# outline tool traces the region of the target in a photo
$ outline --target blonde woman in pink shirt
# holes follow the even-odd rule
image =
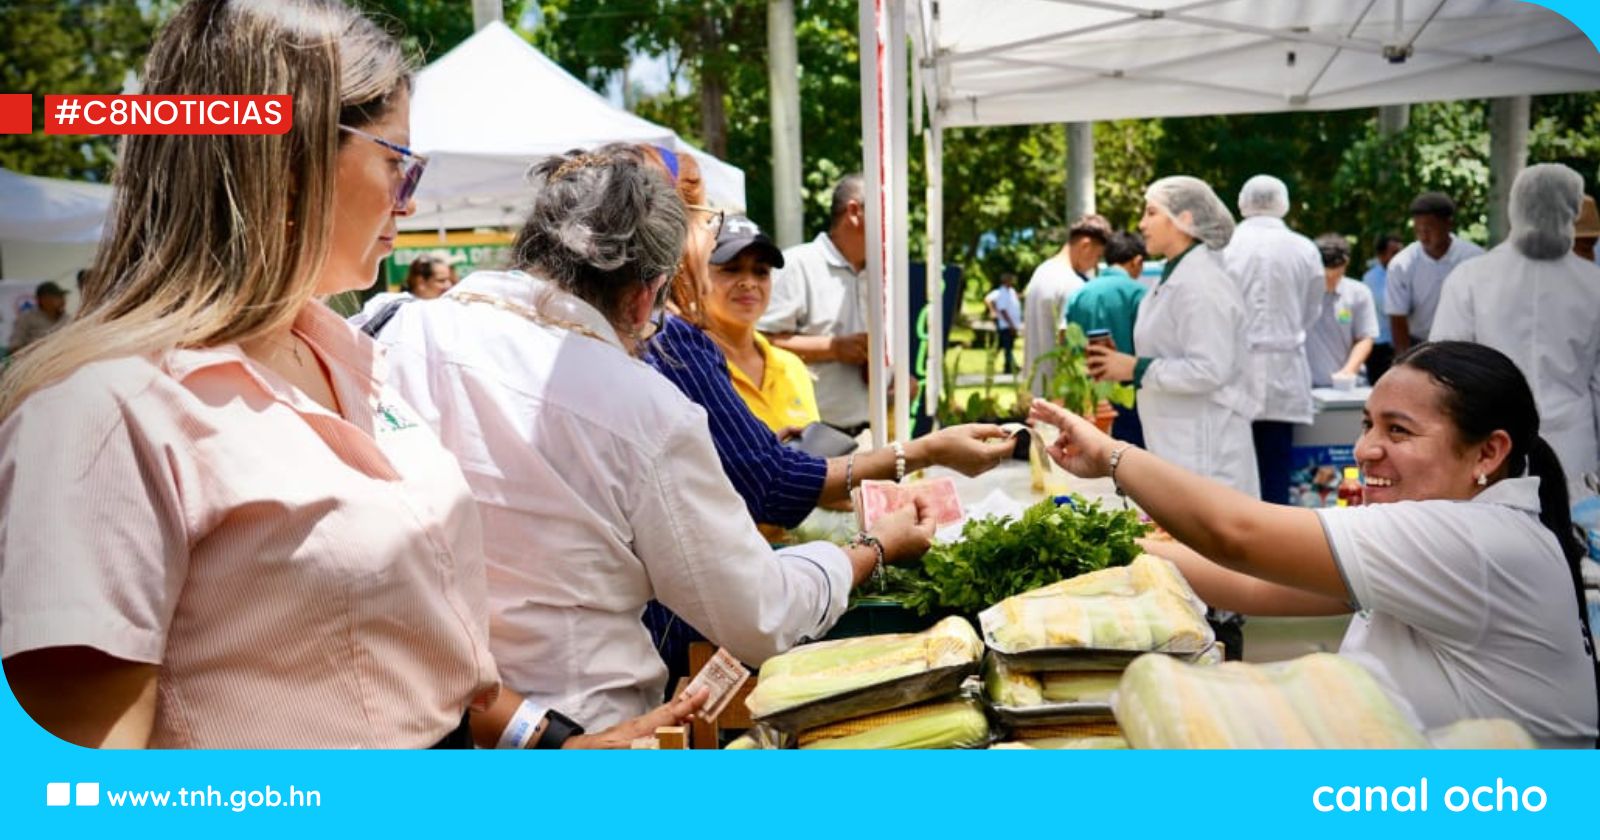
[[[689,714],[702,698],[683,699],[591,737],[559,715],[503,690],[490,651],[480,518],[459,467],[413,410],[385,385],[385,363],[373,344],[324,306],[320,297],[367,286],[389,249],[426,160],[408,151],[410,67],[393,38],[336,0],[193,0],[178,13],[152,48],[145,93],[286,94],[294,96],[294,126],[281,136],[130,136],[122,146],[114,220],[86,281],[78,319],[21,355],[0,384],[0,649],[8,681],[22,707],[45,729],[75,744],[113,747],[240,747],[615,746]]]

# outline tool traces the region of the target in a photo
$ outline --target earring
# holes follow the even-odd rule
[[[1476,477],[1476,482],[1477,486],[1482,487],[1486,486],[1488,482],[1485,474],[1480,473]]]

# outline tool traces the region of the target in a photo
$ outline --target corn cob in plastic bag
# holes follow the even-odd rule
[[[984,665],[984,682],[985,692],[990,701],[996,705],[1006,707],[1023,708],[1042,705],[1045,701],[1040,680],[1036,675],[1013,670],[993,655],[986,657]]]
[[[1440,749],[1536,749],[1537,745],[1523,727],[1514,721],[1503,719],[1468,719],[1440,728],[1427,731],[1427,738],[1434,747]]]
[[[1319,653],[1282,663],[1255,665],[1233,662],[1215,666],[1192,666],[1167,656],[1145,655],[1130,664],[1118,689],[1114,706],[1117,720],[1131,745],[1137,748],[1425,748],[1429,744],[1367,671],[1355,662],[1333,654]]]
[[[1094,750],[1109,750],[1130,749],[1126,739],[1120,736],[1083,736],[1081,737],[1050,737],[1008,741],[992,745],[989,749],[1034,749],[1067,750],[1081,749]]]
[[[960,617],[949,617],[923,633],[882,635],[804,645],[768,660],[760,667],[758,684],[745,701],[753,716],[760,718],[819,699],[945,667],[976,663],[983,653],[983,644],[969,622]]]
[[[965,698],[931,702],[826,725],[800,733],[798,740],[799,749],[944,749],[974,747],[982,744],[990,738],[988,722],[980,705],[972,699]]]
[[[1097,650],[1199,652],[1211,645],[1215,638],[1204,618],[1204,607],[1170,561],[1143,554],[1127,567],[1102,570],[1016,595],[1002,601],[979,614],[988,644],[1002,653],[1013,654],[1045,649],[1093,649]]]

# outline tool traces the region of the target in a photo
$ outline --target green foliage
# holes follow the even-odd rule
[[[1040,364],[1053,364],[1053,371],[1045,384],[1045,393],[1037,395],[1045,399],[1057,400],[1069,410],[1092,416],[1101,400],[1106,400],[1126,408],[1133,407],[1135,396],[1133,386],[1119,383],[1095,380],[1089,373],[1087,362],[1087,337],[1079,324],[1069,322],[1064,331],[1064,340],[1050,351],[1036,359],[1026,381],[1032,382]]]
[[[1407,208],[1417,194],[1431,189],[1446,192],[1457,202],[1456,232],[1479,243],[1486,243],[1489,188],[1487,103],[1483,101],[1424,103],[1411,108],[1411,122],[1405,131],[1388,138],[1377,133],[1375,115],[1369,118],[1370,130],[1348,146],[1335,170],[1330,188],[1330,211],[1345,221],[1341,226],[1331,219],[1320,229],[1358,235],[1360,245],[1369,248],[1374,238],[1382,232],[1404,233],[1408,221]],[[1360,250],[1352,265],[1359,265],[1370,253]]]
[[[435,60],[473,34],[472,3],[461,0],[347,0],[402,40],[409,53],[424,63]],[[513,12],[516,2],[505,3],[508,16]]]
[[[117,137],[44,135],[44,94],[112,94],[121,92],[130,71],[140,71],[159,23],[172,14],[172,2],[129,3],[106,0],[7,0],[0,15],[0,91],[33,93],[33,134],[0,135],[0,166],[27,174],[107,182],[117,149]]]
[[[888,567],[885,595],[920,614],[944,611],[971,614],[1013,595],[1095,570],[1129,564],[1140,552],[1135,541],[1149,531],[1132,510],[1107,510],[1074,494],[1072,504],[1059,506],[1047,499],[1025,510],[1020,519],[989,517],[966,522],[960,541],[935,544],[918,564],[905,564]]]

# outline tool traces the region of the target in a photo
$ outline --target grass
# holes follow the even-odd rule
[[[986,319],[987,308],[981,300],[965,299],[948,335],[947,352],[956,354],[956,372],[958,376],[985,376],[989,370],[1000,371],[1002,363],[998,350],[992,346],[974,348],[976,334],[970,325],[973,321]],[[998,404],[1003,413],[1016,411],[1016,389],[1008,384],[995,383],[991,392],[998,397]],[[984,386],[978,385],[954,388],[954,395],[959,404],[964,405],[971,394],[983,392]],[[1018,365],[1022,360],[1022,348],[1020,340],[1014,350]]]

